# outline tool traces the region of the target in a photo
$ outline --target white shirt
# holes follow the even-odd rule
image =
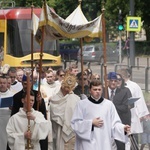
[[[28,120],[26,116],[26,112],[22,109],[24,108],[20,108],[19,112],[18,113],[14,115],[10,118],[6,128],[7,133],[8,137],[8,141],[9,147],[13,150],[25,150],[25,145],[27,142],[27,141],[24,136],[24,133],[27,131],[28,127]],[[31,111],[35,117],[36,117],[34,121],[32,119],[30,122],[30,129],[32,133],[31,142],[34,146],[33,150],[41,150],[40,147],[39,140],[45,139],[50,131],[50,125],[49,121],[46,120],[41,112],[35,111],[33,108],[32,111]]]
[[[148,108],[147,108],[143,94],[141,89],[138,84],[130,80],[129,79],[126,83],[126,87],[129,88],[129,89],[131,92],[133,98],[141,98],[134,103],[134,108],[131,109],[131,133],[141,133],[143,132],[143,128],[141,122],[140,123],[140,118],[146,116],[148,114],[149,114]]]
[[[22,90],[23,88],[22,83],[17,81],[16,82],[16,83],[10,86],[10,91],[11,91],[15,94]]]
[[[5,108],[0,108],[0,150],[6,150],[7,144],[7,139],[6,126],[10,117],[11,113],[11,110],[7,107]],[[13,93],[9,90],[5,91],[7,92],[0,92],[0,96],[1,98],[12,97],[13,95]]]
[[[72,127],[76,134],[76,139],[75,150],[111,150],[112,148],[111,142],[113,138],[123,142],[125,142],[124,127],[124,125],[122,124],[115,107],[113,103],[110,101],[106,99],[105,99],[101,102],[102,103],[96,104],[87,99],[85,99],[78,102],[73,115],[71,123]],[[99,127],[94,127],[94,130],[92,130],[92,123],[93,119],[99,117],[103,120],[104,123],[102,127],[98,128]]]

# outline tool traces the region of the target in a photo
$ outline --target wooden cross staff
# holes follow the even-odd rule
[[[26,71],[27,81],[27,112],[30,112],[31,111],[30,98],[31,85],[29,84],[31,84],[30,81],[30,77],[31,73],[28,71]],[[27,139],[27,142],[25,146],[25,149],[30,150],[34,148],[34,146],[31,142],[31,139]],[[28,119],[28,132],[32,131],[30,129],[30,119]]]

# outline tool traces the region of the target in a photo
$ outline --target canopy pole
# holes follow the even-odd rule
[[[81,63],[81,67],[82,81],[82,94],[84,94],[84,86],[83,82],[84,84],[83,77],[84,73],[83,64],[83,38],[80,38],[80,44],[81,52],[80,50]]]
[[[134,135],[130,134],[128,136],[130,140],[131,145],[131,149],[134,150],[139,150],[138,145],[134,137]]]
[[[43,51],[44,39],[43,41],[44,37],[44,26],[42,26],[42,38],[41,42],[40,55],[39,68],[39,73],[38,86],[38,97],[40,94],[40,89],[41,81],[42,67],[42,63]],[[40,102],[41,101],[37,101],[37,110],[39,110]]]
[[[83,38],[80,38],[80,46],[81,50],[80,54],[81,60],[81,70],[82,78],[81,76],[82,80],[82,94],[84,94],[84,86],[83,82],[84,84],[83,77],[84,73],[83,64]],[[81,4],[82,0],[78,0],[80,6],[81,8]]]
[[[31,112],[30,99],[30,92],[31,88],[30,83],[31,85],[30,80],[30,71],[28,70],[26,71],[27,81],[27,112]],[[34,148],[34,146],[31,142],[31,139],[27,139],[27,142],[25,146],[25,149],[29,150]],[[31,132],[31,129],[30,120],[28,117],[28,132]]]
[[[41,81],[42,67],[42,60],[43,54],[44,40],[44,31],[45,27],[43,25],[42,27],[42,33],[41,42],[40,55],[39,68],[40,66],[39,72],[39,76],[38,89],[38,97],[40,94],[40,89]],[[44,5],[43,4],[44,9],[43,7],[44,10],[46,22],[47,22],[47,18],[46,15],[47,17],[46,8],[47,10],[46,5],[46,0],[43,1]],[[41,101],[37,101],[37,110],[39,110],[40,102]]]
[[[106,61],[107,63],[106,49],[106,35],[105,20],[105,12],[104,14],[105,10],[104,5],[104,0],[102,3],[102,35],[103,49],[104,63],[104,75],[105,89],[105,98],[108,98],[108,94],[107,83],[107,66]]]
[[[81,63],[81,70],[82,78],[81,76],[82,82],[82,94],[84,94],[84,86],[83,82],[84,84],[83,77],[84,73],[83,64],[83,47],[82,49],[83,45],[83,38],[80,38],[80,46],[81,52],[80,50]],[[82,0],[78,0],[78,1],[81,8],[81,4]]]
[[[33,37],[34,39],[33,30],[31,33],[31,78],[33,81]],[[34,6],[32,4],[31,7],[31,14],[32,26],[33,24],[33,10]],[[32,87],[33,89],[33,84]]]

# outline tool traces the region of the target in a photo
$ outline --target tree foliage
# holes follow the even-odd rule
[[[150,6],[150,1],[144,0],[140,1],[140,2],[138,6],[139,6],[139,11],[141,15],[143,22],[144,20],[143,26],[146,31],[146,36],[148,41],[150,41],[150,8],[149,10]]]
[[[122,11],[122,15],[124,19],[124,24],[126,20],[126,16],[128,16],[130,11],[129,3],[131,0],[106,0],[105,7],[106,9],[105,14],[106,18],[106,22],[107,28],[106,26],[107,31],[109,31],[113,29],[115,32],[117,24],[116,26],[116,24],[118,20],[118,13],[120,8]],[[134,0],[135,2],[135,16],[140,16],[142,17],[142,21],[144,21],[143,26],[146,31],[147,40],[149,40],[150,42],[150,8],[150,0]],[[78,0],[73,1],[69,0],[47,0],[47,4],[55,9],[55,10],[59,15],[65,19],[67,16],[71,14],[78,5]],[[82,10],[85,16],[89,21],[92,20],[98,16],[101,12],[101,4],[102,0],[82,0]],[[42,7],[42,0],[15,0],[16,4],[16,6],[26,7],[27,6],[31,6],[32,3],[35,7]]]
[[[34,5],[36,7],[41,7],[42,5],[42,4],[41,0],[35,0],[37,1],[31,0],[15,0],[16,6],[17,7],[31,7],[31,5]]]
[[[129,16],[130,12],[130,3],[129,5],[130,0],[128,2],[125,0],[117,0],[113,1],[113,3],[112,4],[112,0],[107,0],[106,7],[106,18],[108,21],[109,26],[111,26],[112,23],[114,26],[116,21],[117,23],[118,17],[117,19],[119,10],[120,8],[122,11],[122,15],[124,19],[124,23],[126,24],[126,16]],[[144,22],[143,25],[144,30],[145,28],[147,40],[150,41],[150,18],[149,20],[150,16],[150,1],[144,0],[140,1],[142,0],[134,0],[135,2],[134,9],[135,7],[135,16],[139,16],[141,17],[143,22]]]

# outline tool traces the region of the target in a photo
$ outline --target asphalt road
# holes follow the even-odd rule
[[[145,90],[145,69],[149,64],[150,60],[146,59],[149,57],[136,57],[135,62],[135,67],[133,67],[132,72],[132,80],[139,84],[142,89]],[[107,73],[111,71],[115,71],[115,67],[117,67],[117,69],[122,68],[127,68],[128,64],[127,58],[124,58],[123,62],[121,64],[107,63]],[[92,69],[93,73],[97,73],[101,74],[101,70],[102,66],[98,65],[98,63],[91,63],[89,67]],[[149,84],[150,84],[150,69],[148,72],[148,78],[147,80]],[[78,63],[79,72],[81,69],[81,63]],[[148,150],[148,146],[147,144],[144,148],[144,150]],[[84,64],[84,69],[88,68],[88,64],[86,64],[85,66]],[[71,63],[67,63],[67,66],[71,65],[69,64]],[[150,85],[149,86],[149,92],[150,90]],[[74,63],[73,61],[72,63]],[[140,145],[139,146],[140,148]]]
[[[148,75],[146,79],[145,72],[146,68],[149,64],[150,61],[148,57],[136,57],[135,60],[135,65],[136,66],[132,67],[132,80],[138,83],[143,90],[145,90],[145,82],[148,83],[150,83],[150,70],[148,70]],[[128,66],[128,62],[127,58],[124,58],[123,62],[119,64],[118,62],[118,64],[112,63],[107,63],[107,73],[111,71],[115,71],[115,69],[123,68],[127,68]],[[101,71],[103,67],[104,66],[97,64],[99,63],[90,63],[90,64],[88,67],[88,64],[84,64],[84,69],[88,68],[89,67],[92,69],[93,73],[97,73],[101,75]],[[81,64],[79,61],[78,66],[80,72],[81,69]],[[150,91],[150,86],[148,86],[148,90]],[[70,63],[67,63],[67,67],[69,64]],[[73,61],[72,63],[74,63]]]

